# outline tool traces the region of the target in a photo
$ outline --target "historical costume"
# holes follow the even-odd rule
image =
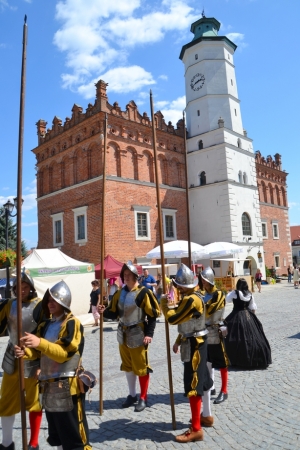
[[[129,394],[122,407],[127,408],[137,402],[136,385],[136,378],[139,377],[140,389],[140,397],[138,403],[135,407],[135,412],[140,412],[144,410],[147,405],[147,395],[150,377],[149,374],[153,372],[149,364],[148,355],[148,344],[152,342],[153,337],[156,324],[156,319],[160,311],[158,303],[152,291],[138,284],[138,273],[136,267],[129,260],[122,268],[120,275],[122,281],[125,285],[122,289],[117,291],[114,295],[109,305],[104,311],[100,305],[100,312],[103,312],[105,318],[114,320],[119,319],[119,323],[117,335],[121,360],[121,370],[125,372],[128,384]]]
[[[39,327],[35,336],[28,334],[22,338],[22,342],[25,346],[25,360],[40,356],[40,372],[39,376],[43,406],[45,410],[48,423],[48,442],[50,446],[55,446],[59,449],[68,450],[91,450],[92,448],[89,443],[89,433],[85,410],[85,394],[80,388],[77,377],[77,370],[80,364],[84,346],[84,340],[83,327],[79,320],[73,316],[70,309],[71,299],[70,289],[64,281],[61,281],[46,291],[43,301],[44,307],[48,306],[52,318],[42,323]],[[15,351],[17,356],[23,356],[24,351],[17,346]]]
[[[209,375],[206,363],[207,353],[207,330],[205,324],[205,306],[201,295],[197,287],[198,282],[194,278],[193,272],[186,265],[182,264],[176,275],[175,280],[176,286],[180,292],[181,298],[177,308],[169,309],[167,298],[161,298],[161,308],[166,319],[170,325],[178,325],[179,335],[173,348],[176,353],[180,345],[181,360],[184,362],[184,390],[185,394],[189,399],[192,417],[190,430],[176,437],[177,442],[183,443],[203,440],[203,431],[200,424],[210,426],[214,423],[210,412],[203,411],[200,423],[200,416],[202,397],[206,406],[210,411],[209,401],[207,395],[212,385],[212,381]]]
[[[2,366],[4,372],[1,385],[0,412],[2,427],[2,444],[0,444],[0,450],[14,450],[15,448],[12,435],[15,415],[20,412],[20,397],[18,363],[14,356],[14,345],[18,344],[17,334],[17,299],[7,299],[0,303],[0,334],[2,334],[7,327],[9,338],[8,345],[3,359]],[[29,420],[31,433],[28,450],[39,449],[38,441],[40,426],[42,418],[42,412],[39,397],[37,382],[35,377],[39,366],[39,359],[32,361],[27,361],[24,363],[25,401],[26,410],[29,411]],[[41,299],[37,298],[37,295],[32,278],[23,271],[21,277],[22,303],[22,336],[26,332],[35,333],[43,315]],[[17,278],[13,287],[14,294],[16,292]]]
[[[252,295],[248,288],[248,285],[245,279],[242,278],[237,281],[236,290],[231,292],[227,295],[227,299],[233,301],[233,310],[226,318],[224,322],[227,326],[226,349],[232,366],[236,366],[247,369],[265,368],[272,363],[270,345],[264,333],[262,325],[254,312],[257,308]]]
[[[202,283],[206,291],[206,324],[209,332],[207,341],[208,343],[208,357],[207,355],[208,366],[212,379],[214,379],[214,370],[215,368],[220,370],[221,378],[221,389],[218,397],[214,400],[214,404],[220,404],[228,398],[227,386],[228,384],[228,370],[229,360],[225,348],[222,331],[225,331],[223,327],[223,320],[226,302],[224,293],[216,288],[214,280],[214,275],[213,271],[209,266],[201,272]]]

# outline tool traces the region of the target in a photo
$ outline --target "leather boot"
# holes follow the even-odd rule
[[[203,439],[203,430],[201,429],[198,431],[193,431],[192,427],[184,433],[175,437],[176,441],[180,443],[185,443],[189,442],[202,441]]]

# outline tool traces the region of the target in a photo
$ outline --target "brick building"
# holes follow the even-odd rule
[[[292,251],[293,265],[299,265],[300,263],[300,225],[295,225],[297,226],[292,226],[290,227],[291,241]]]
[[[257,151],[255,156],[256,164],[257,180],[259,192],[260,209],[261,215],[263,244],[265,261],[267,267],[276,267],[278,274],[287,273],[287,266],[292,264],[291,241],[288,211],[287,188],[287,174],[282,168],[281,155],[275,154],[273,159],[270,155],[266,158],[261,155],[260,151]]]
[[[80,106],[74,104],[71,118],[66,118],[64,123],[58,117],[54,117],[51,129],[46,129],[47,123],[43,120],[37,121],[38,145],[34,150],[37,161],[38,235],[38,248],[60,247],[63,252],[79,260],[98,263],[100,258],[102,186],[103,130],[105,113],[108,113],[106,206],[105,224],[106,228],[105,254],[110,254],[122,261],[130,259],[140,262],[142,257],[155,246],[159,244],[156,192],[154,180],[154,166],[152,142],[152,125],[146,113],[140,114],[135,103],[131,101],[123,112],[116,101],[112,106],[108,101],[105,82],[101,80],[96,85],[96,99],[94,104],[89,104],[85,112]],[[185,164],[183,130],[183,120],[178,121],[176,129],[170,122],[166,124],[161,113],[155,113],[161,197],[165,240],[187,239],[187,218],[185,184]]]

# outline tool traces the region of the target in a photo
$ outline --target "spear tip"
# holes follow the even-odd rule
[[[25,14],[24,20],[24,24],[27,24],[27,15]]]
[[[150,89],[150,96],[152,96],[152,89]]]

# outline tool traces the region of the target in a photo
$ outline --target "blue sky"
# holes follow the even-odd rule
[[[95,98],[94,82],[102,77],[108,84],[109,103],[118,101],[123,110],[130,100],[135,100],[141,112],[149,112],[149,88],[153,91],[155,107],[163,112],[166,120],[175,123],[181,118],[185,102],[183,64],[178,58],[182,46],[191,40],[190,24],[199,18],[204,7],[206,17],[214,17],[222,23],[219,35],[226,35],[239,46],[235,54],[236,73],[244,129],[254,141],[254,149],[265,155],[282,154],[283,167],[288,173],[288,192],[291,224],[300,224],[300,202],[299,198],[297,160],[299,153],[298,130],[298,117],[300,68],[297,38],[300,4],[298,0],[178,0],[65,0],[61,1],[21,0],[0,0],[0,97],[1,101],[0,122],[1,177],[0,186],[0,205],[16,196],[21,53],[24,14],[28,16],[27,74],[24,147],[22,236],[29,248],[37,245],[37,222],[35,168],[35,158],[31,151],[37,145],[36,122],[42,118],[51,126],[55,115],[63,119],[70,115],[73,104],[77,103],[85,109]]]

